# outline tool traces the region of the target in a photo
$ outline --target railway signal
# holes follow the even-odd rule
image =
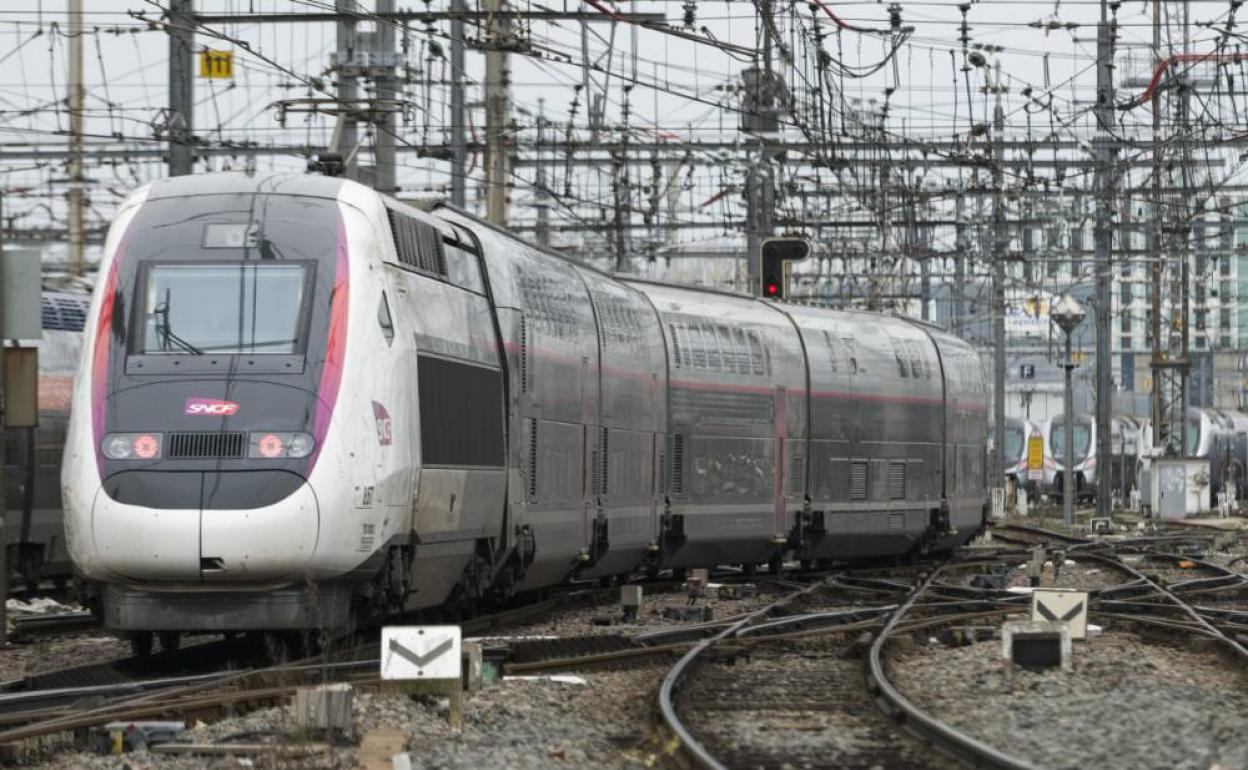
[[[767,239],[760,245],[760,274],[762,283],[762,296],[771,299],[785,299],[787,292],[787,274],[786,263],[804,260],[809,256],[811,249],[810,242],[804,238],[783,237]]]

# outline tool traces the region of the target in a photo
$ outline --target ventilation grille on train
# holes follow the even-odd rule
[[[245,434],[241,432],[176,432],[168,435],[165,456],[169,458],[194,459],[238,459],[244,456],[246,445]]]
[[[855,461],[850,463],[850,473],[849,496],[849,500],[866,500],[868,495],[868,465],[866,461]]]
[[[537,496],[538,486],[537,474],[538,470],[538,421],[534,419],[529,419],[529,445],[527,469],[527,490],[530,501],[535,500]]]
[[[800,453],[795,453],[790,460],[790,489],[793,495],[800,495],[805,493],[806,479],[806,466],[805,459]]]
[[[888,472],[888,493],[889,499],[898,500],[902,500],[906,498],[906,466],[905,462],[890,462]]]
[[[594,487],[596,494],[605,496],[608,492],[609,453],[608,438],[608,428],[600,428],[599,448],[595,451],[594,464]]]
[[[684,472],[685,438],[683,434],[676,434],[672,436],[671,487],[672,494],[684,494]]]
[[[423,271],[445,276],[447,272],[444,246],[440,232],[434,226],[390,209],[388,213],[392,229],[397,256],[400,262]]]
[[[527,393],[530,389],[530,374],[529,349],[527,323],[525,317],[521,315],[519,327],[519,361],[521,393]]]

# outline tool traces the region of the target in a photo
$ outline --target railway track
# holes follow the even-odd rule
[[[890,661],[899,649],[911,649],[915,638],[928,639],[951,627],[973,641],[975,631],[988,634],[1007,614],[1026,612],[1028,598],[1003,591],[968,587],[954,581],[958,573],[985,569],[991,562],[953,563],[935,569],[915,587],[894,585],[902,593],[897,604],[876,606],[873,619],[828,616],[822,624],[810,624],[819,613],[794,612],[794,605],[811,600],[811,589],[796,592],[690,646],[663,682],[658,708],[687,765],[715,770],[743,767],[893,767],[940,766],[951,756],[970,766],[1022,770],[1038,766],[1007,742],[987,741],[918,706],[890,679]],[[1242,639],[1237,637],[1243,614],[1193,606],[1186,597],[1218,595],[1243,588],[1243,576],[1197,559],[1194,565],[1203,574],[1182,573],[1187,579],[1168,583],[1122,561],[1117,550],[1139,556],[1145,564],[1172,564],[1184,559],[1183,555],[1142,551],[1135,544],[1106,548],[1066,537],[1056,539],[1060,547],[1077,549],[1079,560],[1121,575],[1121,581],[1091,590],[1092,615],[1100,621],[1133,626],[1172,642],[1176,633],[1206,638],[1236,660],[1248,660]],[[866,647],[867,672],[854,657]],[[1016,567],[1021,557],[1006,555],[1001,558]],[[899,738],[899,725],[910,737]]]
[[[688,762],[702,768],[843,768],[847,770],[954,766],[945,760],[930,758],[921,744],[899,738],[894,725],[874,704],[862,663],[864,627],[876,626],[897,605],[818,611],[817,592],[804,589],[725,629],[717,638],[692,648],[665,678],[659,707],[669,729],[680,739],[681,752]]]
[[[832,578],[824,583],[790,594],[693,645],[669,671],[660,688],[658,709],[666,728],[675,736],[680,754],[689,765],[714,770],[738,767],[880,767],[951,766],[918,743],[897,734],[895,721],[874,705],[876,685],[867,680],[861,659],[881,626],[893,628],[902,610],[916,595],[913,584],[888,580],[864,581],[848,577],[850,587],[874,590],[907,603],[811,612],[819,589],[846,588],[846,578]],[[1017,609],[1017,597],[994,599],[978,597],[940,601],[938,616],[904,624],[907,630],[928,632],[939,626],[984,620]],[[939,569],[922,583],[928,587]]]
[[[89,665],[61,669],[0,685],[0,756],[20,760],[25,750],[46,738],[110,722],[150,718],[211,719],[279,703],[289,698],[299,686],[328,681],[347,681],[366,689],[377,686],[376,640],[371,637],[357,644],[341,645],[321,656],[288,663],[272,664],[263,646],[243,637],[214,641],[147,656],[135,656]],[[486,635],[535,622],[555,612],[616,601],[619,589],[578,586],[564,588],[541,600],[461,620],[464,635]],[[664,592],[680,586],[679,580],[644,580],[648,593]],[[407,618],[396,622],[428,622],[432,618]]]

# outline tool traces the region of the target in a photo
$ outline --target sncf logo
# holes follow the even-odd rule
[[[393,432],[392,421],[387,409],[380,402],[373,401],[372,404],[375,419],[375,423],[379,444],[383,446],[391,445],[393,440]]]
[[[191,398],[186,400],[185,409],[185,414],[189,415],[212,416],[227,416],[234,415],[240,408],[239,404],[226,400],[199,398]]]

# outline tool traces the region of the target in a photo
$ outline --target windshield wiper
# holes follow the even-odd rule
[[[155,326],[160,346],[161,352],[170,352],[171,346],[175,346],[182,351],[194,355],[202,355],[203,351],[188,342],[172,331],[169,321],[169,317],[171,302],[171,289],[166,289],[164,302],[158,304],[152,313],[156,318]]]

